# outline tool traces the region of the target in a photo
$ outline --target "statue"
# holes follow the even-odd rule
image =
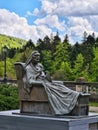
[[[78,97],[79,97],[79,93],[68,88],[61,83],[60,82],[56,82],[52,81],[51,76],[50,78],[49,73],[45,72],[44,71],[43,65],[39,63],[40,61],[40,53],[37,51],[33,51],[29,58],[27,60],[24,67],[25,71],[25,73],[23,77],[24,87],[24,88],[28,93],[29,94],[31,89],[35,83],[36,84],[41,83],[44,87],[47,95],[48,97],[48,99],[56,115],[62,115],[70,113],[74,108],[77,103]]]

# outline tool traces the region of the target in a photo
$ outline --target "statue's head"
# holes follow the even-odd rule
[[[25,64],[25,68],[29,63],[33,62],[31,63],[36,64],[40,61],[40,53],[37,51],[33,51],[27,60]]]
[[[34,63],[38,63],[40,60],[40,53],[37,51],[33,51],[31,55],[31,62]]]

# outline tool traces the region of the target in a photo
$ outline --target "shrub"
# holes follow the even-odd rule
[[[19,108],[19,104],[18,91],[18,87],[15,85],[0,84],[0,111],[4,110],[8,110],[17,109]]]

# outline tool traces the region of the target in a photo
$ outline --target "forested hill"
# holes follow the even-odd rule
[[[83,38],[80,43],[77,42],[73,45],[70,43],[68,35],[66,34],[63,41],[62,42],[58,32],[57,33],[55,36],[52,36],[50,37],[46,35],[43,39],[38,39],[36,44],[33,43],[31,39],[29,41],[25,41],[20,39],[15,38],[2,35],[0,35],[0,47],[2,47],[5,45],[9,47],[6,53],[7,53],[6,63],[7,65],[7,77],[12,79],[16,78],[15,76],[15,72],[14,63],[17,62],[25,62],[33,50],[37,50],[40,52],[41,56],[41,63],[43,64],[44,68],[44,69],[49,71],[51,75],[54,80],[74,81],[75,81],[79,78],[77,77],[83,77],[87,80],[85,81],[94,82],[98,82],[98,37],[95,37],[94,33],[89,35],[84,35]],[[0,77],[3,77],[4,75],[4,55],[3,51],[0,51]]]
[[[10,78],[14,79],[16,75],[15,72],[14,63],[19,61],[23,61],[24,62],[30,53],[28,52],[32,52],[34,46],[35,46],[31,39],[27,41],[22,39],[10,36],[8,36],[0,34],[0,77],[1,79],[4,75],[4,68],[5,70],[4,66],[5,68],[4,63],[5,65],[4,61],[5,62],[4,58],[5,60],[5,54],[6,56],[6,74],[8,78]],[[6,50],[5,52],[5,48],[6,46]]]
[[[17,37],[8,36],[0,34],[0,51],[1,49],[1,48],[5,46],[5,45],[9,48],[19,48],[26,44],[27,41],[22,39],[16,38]]]

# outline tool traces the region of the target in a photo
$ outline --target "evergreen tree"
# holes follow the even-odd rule
[[[84,44],[87,40],[87,33],[88,32],[84,31],[83,36],[83,42]]]
[[[95,46],[95,39],[94,32],[93,34],[88,36],[87,39],[86,43],[90,46]]]
[[[55,36],[54,36],[52,41],[51,44],[51,49],[53,54],[56,50],[56,46],[60,43],[61,43],[61,38],[59,36],[58,30]]]
[[[47,50],[49,51],[45,50],[42,50],[44,51],[41,51],[41,56],[42,54],[41,59],[42,57],[41,61],[43,65],[45,70],[50,71],[48,72],[52,73],[52,55],[51,51]]]
[[[73,70],[74,78],[76,81],[79,77],[83,77],[84,76],[82,72],[83,70],[83,64],[84,60],[83,62],[84,59],[81,53],[77,55],[75,63]]]
[[[95,41],[95,48],[98,47],[98,36]]]
[[[73,74],[73,70],[72,70],[69,62],[62,62],[60,69],[64,74],[64,79],[62,80],[71,81],[74,79],[73,77],[74,75]]]
[[[44,43],[42,39],[38,39],[37,42],[36,50],[37,49],[40,53],[42,49],[43,51],[44,49]]]
[[[71,66],[73,69],[74,65],[74,61],[75,61],[78,54],[81,53],[81,47],[78,42],[74,45],[73,44],[70,54],[70,59],[69,57],[70,60]]]
[[[26,45],[24,46],[31,48],[35,48],[35,46],[32,40],[30,40],[32,39],[28,40]]]
[[[56,45],[57,45],[61,42],[61,38],[59,36],[58,30],[56,34],[54,37],[53,43]]]
[[[44,46],[45,46],[44,49],[47,50],[51,50],[50,38],[46,35],[43,40]]]
[[[53,61],[54,65],[53,63],[54,72],[59,69],[60,69],[60,67],[63,61],[64,62],[68,62],[69,60],[69,55],[68,48],[68,44],[64,44],[60,43],[61,44],[57,45],[56,50],[53,56],[54,56],[54,63]]]
[[[98,70],[98,47],[94,50],[95,56],[95,57],[92,62],[91,65],[91,72],[89,76],[90,77],[90,81],[97,82],[98,82],[98,72],[97,74]]]
[[[67,34],[66,34],[64,39],[63,42],[64,43],[69,43],[69,39]]]
[[[84,58],[84,66],[88,65],[89,67],[89,73],[90,71],[91,63],[94,57],[93,47],[91,45],[87,44],[82,44],[81,48],[81,52]]]

